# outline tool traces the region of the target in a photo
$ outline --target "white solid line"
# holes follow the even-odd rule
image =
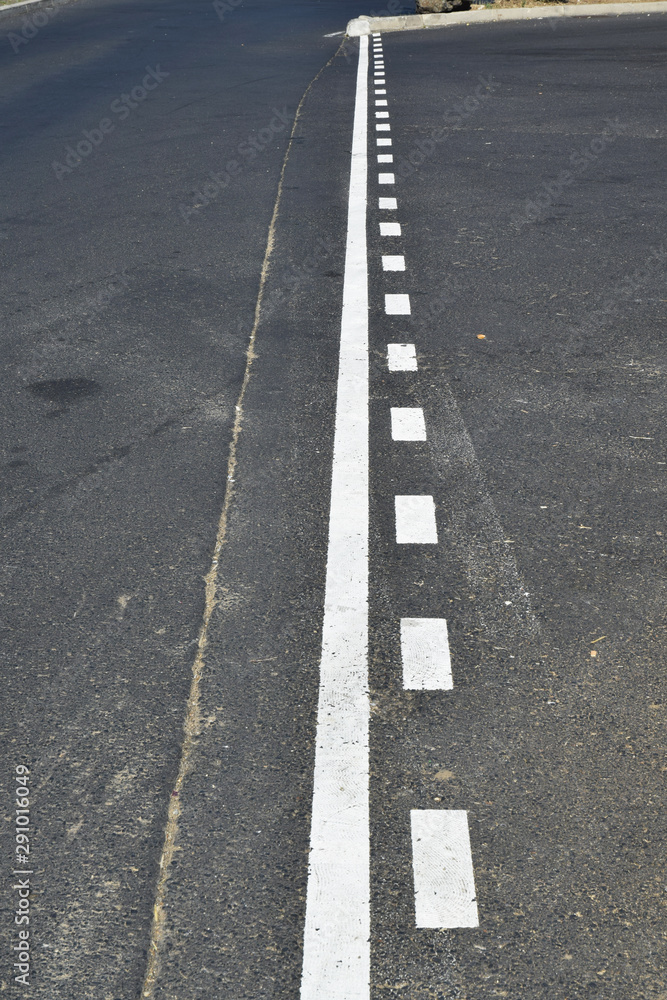
[[[397,199],[388,197],[379,197],[379,208],[387,210],[397,210]]]
[[[392,138],[376,138],[376,146],[392,146]]]
[[[437,532],[434,501],[432,496],[425,495],[395,496],[396,536],[397,544],[437,544]]]
[[[378,183],[382,185],[391,185],[395,183],[395,177],[394,173],[378,173]]]
[[[387,362],[389,371],[417,371],[418,367],[416,355],[416,349],[414,344],[407,344],[391,343],[387,345]]]
[[[401,236],[401,226],[399,223],[391,222],[379,222],[380,236]]]
[[[378,163],[393,163],[393,154],[378,154],[377,159]]]
[[[301,1000],[370,1000],[370,909],[369,840],[368,549],[369,457],[368,382],[368,274],[366,232],[367,196],[367,104],[368,38],[360,39],[351,160],[347,237],[332,474],[326,582],[322,640],[308,884],[307,893]]]
[[[422,408],[397,407],[390,407],[392,440],[401,441],[418,441],[427,439],[425,421]]]
[[[401,650],[403,673],[403,685],[405,690],[452,690],[453,684],[446,619],[420,618],[405,618],[400,621],[401,639]]]
[[[382,266],[384,271],[405,271],[405,257],[402,255],[382,255]]]
[[[410,298],[408,294],[385,294],[385,313],[388,315],[411,315]]]
[[[455,928],[479,926],[467,812],[463,810],[411,810],[411,820],[416,926],[423,928]]]

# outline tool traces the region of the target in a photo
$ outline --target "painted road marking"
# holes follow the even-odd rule
[[[378,154],[377,159],[378,163],[393,163],[393,154]]]
[[[376,111],[375,113],[375,117],[376,119],[380,119],[389,118],[389,112],[387,111]]]
[[[376,124],[375,127],[376,131],[389,131],[392,129],[391,128],[390,124],[386,123],[382,123],[380,124]]]
[[[385,294],[385,313],[388,315],[408,315],[411,313],[410,298],[408,294]]]
[[[411,810],[411,817],[416,926],[423,928],[455,928],[479,926],[467,812],[462,810]]]
[[[379,222],[380,231],[380,235],[385,236],[401,236],[401,226],[399,223],[391,222]]]
[[[352,144],[340,353],[337,394],[317,728],[301,1000],[370,1000],[370,939],[368,619],[369,422],[368,411],[368,275],[366,233],[367,189],[367,113],[368,37],[360,39]]]
[[[395,183],[395,177],[394,173],[379,173],[378,178],[378,183],[385,185],[390,185]]]
[[[385,107],[388,105],[388,101],[385,99],[379,99],[375,100],[375,106],[378,107]]]
[[[437,544],[437,531],[435,515],[435,504],[432,496],[425,495],[417,496],[413,495],[407,496],[395,496],[396,540],[398,544]]]
[[[424,618],[403,618],[400,622],[402,667],[403,667],[403,685],[405,690],[452,690],[453,684],[446,619]]]
[[[389,210],[397,210],[397,199],[390,197],[379,197],[379,208]]]
[[[376,138],[376,144],[379,148],[379,146],[392,146],[392,138]]]
[[[392,439],[406,441],[419,441],[427,439],[423,408],[391,407],[390,411]]]
[[[405,259],[403,255],[382,255],[382,266],[384,271],[405,271]]]
[[[414,344],[391,343],[387,345],[387,362],[389,371],[417,371],[418,367],[416,353],[416,349]]]
[[[385,94],[387,93],[386,89],[380,89],[376,88],[375,91],[375,93],[376,95],[381,94]]]

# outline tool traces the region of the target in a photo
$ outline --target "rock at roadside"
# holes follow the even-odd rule
[[[416,7],[417,13],[425,14],[426,13],[447,13],[456,10],[470,10],[470,0],[416,0]]]

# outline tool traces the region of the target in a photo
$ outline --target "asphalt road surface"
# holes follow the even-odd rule
[[[0,407],[2,434],[0,603],[2,808],[1,989],[45,1000],[428,1000],[665,1000],[665,508],[665,59],[665,15],[491,24],[345,41],[340,33],[358,3],[76,2],[0,14],[0,250],[3,278]],[[15,953],[29,950],[27,986],[16,982]]]

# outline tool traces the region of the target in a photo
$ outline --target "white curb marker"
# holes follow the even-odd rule
[[[333,461],[330,516],[315,763],[310,862],[307,894],[301,1000],[370,1000],[370,922],[369,805],[368,588],[369,435],[368,416],[368,293],[366,231],[367,187],[367,106],[368,38],[360,39],[351,161],[347,239]]]

